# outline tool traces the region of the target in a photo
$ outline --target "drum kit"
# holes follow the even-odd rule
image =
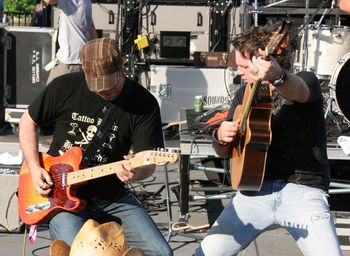
[[[306,71],[311,71],[315,73],[320,81],[325,104],[325,119],[329,119],[336,124],[341,133],[350,130],[350,27],[341,25],[338,4],[333,0],[331,5],[327,0],[319,2],[319,6],[310,17],[309,12],[309,0],[305,0],[305,12],[304,21],[298,30],[297,34],[298,38],[298,48],[294,53],[293,68],[293,72]],[[326,25],[322,23],[326,15],[333,15],[334,12],[334,25]],[[323,13],[318,22],[311,23],[314,19],[315,15],[322,9],[323,7]],[[282,0],[264,7],[266,8],[289,0]],[[325,8],[329,3],[331,8]]]
[[[319,25],[313,24],[306,27],[301,36],[301,42],[307,39],[306,47],[302,47],[304,44],[300,43],[301,47],[296,51],[296,59],[294,65],[294,71],[299,71],[304,70],[314,72],[320,80],[325,101],[325,118],[329,117],[334,122],[335,122],[340,130],[348,129],[350,122],[350,85],[348,83],[350,79],[350,27],[335,25]]]

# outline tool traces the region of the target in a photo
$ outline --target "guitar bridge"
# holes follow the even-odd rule
[[[66,187],[67,181],[67,175],[68,174],[64,173],[62,175],[62,185],[61,183],[62,187],[62,188]]]

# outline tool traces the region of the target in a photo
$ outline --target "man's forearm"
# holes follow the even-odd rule
[[[38,130],[37,126],[33,121],[29,115],[28,112],[25,112],[22,117],[21,121],[19,125],[19,137],[20,147],[22,151],[26,161],[29,167],[30,170],[32,166],[37,166],[41,163],[39,163],[38,148]]]

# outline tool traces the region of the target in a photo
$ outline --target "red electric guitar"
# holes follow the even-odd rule
[[[76,212],[80,210],[85,206],[85,202],[76,197],[74,192],[80,183],[113,174],[115,174],[115,166],[123,162],[127,162],[134,168],[152,164],[159,165],[164,165],[168,163],[176,163],[179,159],[179,154],[165,151],[143,151],[143,155],[129,159],[79,170],[83,154],[82,150],[78,147],[73,147],[60,157],[54,157],[44,153],[40,153],[41,166],[48,171],[54,184],[50,196],[46,198],[36,194],[35,188],[33,185],[31,175],[26,162],[22,165],[19,180],[18,203],[18,207],[21,220],[27,224],[35,224],[44,223],[51,219],[54,215],[60,211],[69,211]]]

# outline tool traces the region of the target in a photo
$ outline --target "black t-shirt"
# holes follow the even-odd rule
[[[273,179],[282,179],[293,183],[306,185],[327,190],[329,186],[330,178],[329,166],[326,149],[326,128],[323,113],[323,98],[317,77],[312,72],[300,72],[298,74],[306,83],[310,90],[310,95],[309,99],[306,103],[288,102],[276,93],[274,96],[274,107],[271,124],[272,138],[268,151],[265,172],[265,177]],[[228,120],[232,120],[232,115],[236,106],[242,103],[245,86],[238,90],[232,103],[230,111],[228,115]]]
[[[31,117],[37,125],[43,126],[54,121],[55,125],[53,140],[48,152],[51,156],[58,156],[75,146],[86,149],[101,123],[103,116],[103,111],[109,103],[101,98],[96,94],[89,91],[85,81],[83,71],[58,77],[48,86],[28,108]],[[119,97],[111,103],[116,105],[118,116],[109,131],[102,149],[97,152],[94,157],[95,164],[103,164],[123,160],[123,156],[128,154],[131,147],[135,153],[163,146],[163,141],[159,106],[155,98],[143,87],[137,83],[126,78],[123,89]],[[79,193],[82,197],[97,196],[105,198],[111,198],[124,191],[124,185],[115,174],[89,181],[87,185],[80,188]]]

